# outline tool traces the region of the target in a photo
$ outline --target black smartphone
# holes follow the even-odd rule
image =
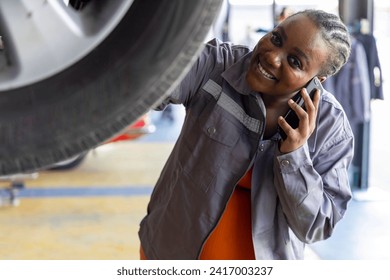
[[[315,77],[309,81],[305,87],[312,100],[316,89],[318,89],[320,92],[321,95],[323,91],[324,90],[320,81],[317,77]],[[284,115],[285,120],[289,123],[291,127],[295,129],[299,126],[299,119],[294,110],[290,109],[289,109],[287,113]],[[301,91],[299,91],[292,99],[300,106],[304,109],[304,101],[301,95]],[[287,136],[284,131],[279,125],[278,127],[278,131],[284,141],[287,137]]]

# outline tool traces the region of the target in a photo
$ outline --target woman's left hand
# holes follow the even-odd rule
[[[305,88],[301,89],[301,95],[304,101],[306,111],[295,102],[291,98],[288,103],[290,107],[297,115],[299,119],[299,126],[295,129],[290,126],[284,118],[280,116],[278,120],[278,124],[284,131],[287,136],[286,140],[282,140],[279,146],[280,152],[284,153],[288,153],[293,151],[303,146],[313,132],[315,128],[320,96],[319,90],[316,90],[312,101]]]

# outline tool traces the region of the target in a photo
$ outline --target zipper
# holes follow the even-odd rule
[[[222,217],[226,210],[228,204],[234,192],[237,187],[238,182],[241,180],[254,164],[256,158],[260,147],[261,146],[262,136],[264,134],[265,128],[265,116],[264,118],[264,122],[263,120],[262,125],[259,132],[259,136],[257,140],[257,148],[253,156],[247,169],[237,182],[236,182],[232,192],[231,193],[220,216],[219,216],[218,220],[212,228],[208,235],[207,236],[204,240],[200,249],[198,253],[197,259],[199,260],[199,258],[202,252],[205,245],[213,232],[220,222]],[[257,102],[258,102],[257,98],[255,98]],[[261,111],[260,105],[259,107],[260,111]],[[252,241],[253,243],[253,238]]]

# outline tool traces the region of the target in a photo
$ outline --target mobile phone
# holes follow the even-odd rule
[[[322,94],[324,90],[321,83],[317,77],[315,77],[312,79],[307,83],[305,87],[308,93],[312,100],[313,100],[314,94],[316,89],[320,90],[320,94]],[[296,128],[299,126],[299,119],[295,112],[295,111],[290,108],[286,114],[285,113],[284,118],[294,130]],[[304,101],[301,95],[300,90],[292,99],[300,106],[305,109],[304,102]],[[278,127],[278,131],[284,141],[287,137],[287,136],[284,131],[279,125]]]

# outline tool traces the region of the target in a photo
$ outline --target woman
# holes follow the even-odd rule
[[[319,10],[307,10],[292,15],[261,39],[252,52],[242,46],[236,46],[214,40],[208,43],[197,61],[178,87],[160,108],[169,103],[183,104],[186,108],[186,117],[181,133],[154,189],[148,208],[148,213],[141,223],[139,235],[141,242],[141,258],[145,259],[303,259],[305,244],[329,238],[336,224],[343,216],[351,196],[347,171],[353,152],[353,136],[343,109],[330,93],[325,91],[321,96],[317,92],[312,101],[302,87],[315,76],[322,81],[339,70],[349,58],[350,42],[347,29],[337,16]],[[299,126],[294,130],[282,117],[290,107],[299,117]],[[302,94],[307,112],[297,105],[291,99],[298,91]],[[283,141],[278,131],[278,124],[288,137]]]

